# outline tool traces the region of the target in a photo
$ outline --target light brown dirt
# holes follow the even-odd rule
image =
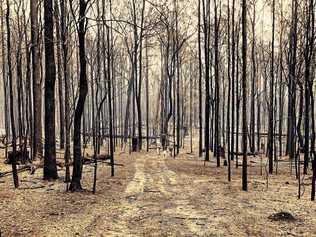
[[[216,168],[214,160],[205,164],[194,155],[182,154],[176,159],[153,153],[148,154],[144,152],[130,155],[123,153],[117,156],[116,162],[125,165],[117,167],[117,172],[114,178],[109,177],[109,167],[104,165],[99,167],[98,180],[98,193],[94,195],[87,191],[80,193],[66,193],[62,180],[54,183],[46,183],[40,180],[41,172],[32,177],[25,172],[20,190],[13,190],[11,177],[1,179],[0,186],[0,227],[4,236],[316,236],[315,203],[309,201],[310,189],[310,181],[309,176],[305,177],[305,191],[301,200],[297,200],[297,180],[288,173],[288,163],[284,162],[279,164],[279,175],[269,176],[269,187],[265,174],[260,176],[260,158],[249,158],[249,192],[241,191],[240,168],[232,167],[232,182],[227,182],[227,167]],[[268,216],[280,211],[286,211],[291,213],[297,220],[293,222],[271,221]],[[84,187],[91,188],[92,176],[92,167],[87,166],[84,171]],[[25,188],[40,185],[45,187],[30,190]]]

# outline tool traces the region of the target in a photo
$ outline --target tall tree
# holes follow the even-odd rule
[[[146,151],[149,152],[149,57],[148,53],[149,49],[148,37],[146,37]]]
[[[65,105],[64,106],[66,113],[64,113],[65,117],[65,152],[64,154],[66,170],[65,178],[65,182],[68,183],[70,182],[70,172],[69,168],[70,154],[70,112],[69,114],[70,108],[70,91],[69,93],[70,88],[70,84],[68,60],[68,40],[67,42],[68,33],[67,10],[67,1],[63,0],[60,1],[61,15],[60,23],[61,27],[61,40],[63,59],[63,75],[65,90],[65,102],[64,100]]]
[[[16,160],[17,150],[16,139],[15,118],[14,112],[13,81],[12,69],[11,52],[11,39],[10,18],[10,4],[9,0],[7,0],[6,3],[7,10],[6,13],[6,17],[7,39],[7,57],[8,71],[9,93],[10,115],[11,126],[12,140],[12,157],[13,159],[11,160],[12,166],[12,171],[14,184],[15,188],[19,188],[19,182],[17,170]]]
[[[42,158],[42,92],[40,64],[40,43],[38,14],[38,10],[39,0],[31,0],[30,10],[31,20],[31,47],[32,69],[33,93],[33,136],[33,153],[32,155],[33,159]]]
[[[44,179],[49,180],[58,178],[56,160],[56,146],[55,123],[55,90],[56,70],[54,48],[54,27],[53,4],[53,0],[44,0],[44,26],[45,60],[45,143],[44,166]]]
[[[269,168],[269,173],[272,174],[273,172],[273,160],[274,148],[273,150],[274,142],[274,54],[275,34],[275,0],[273,0],[272,3],[272,41],[271,45],[272,49],[271,56],[271,64],[270,71],[271,69],[270,88],[270,92],[269,113],[269,119],[268,138],[268,148]]]
[[[231,133],[230,115],[231,113],[231,86],[232,82],[231,77],[231,45],[230,34],[231,36],[230,27],[230,1],[228,0],[227,3],[227,62],[228,60],[227,74],[229,86],[228,90],[227,115],[227,126],[226,124],[227,132],[227,141],[228,147],[227,145],[228,151],[228,181],[231,181],[231,161],[230,157],[231,147],[230,143],[231,143],[230,137]],[[233,104],[232,107],[234,106]]]
[[[209,67],[210,49],[209,45],[210,43],[210,0],[202,0],[203,17],[204,35],[204,45],[205,73],[205,126],[204,130],[205,152],[205,160],[209,162],[209,150],[210,146],[209,137],[209,130],[210,102],[210,71]]]
[[[8,84],[6,68],[6,64],[2,63],[2,72],[3,90],[4,100],[5,120],[5,129],[6,143],[8,143],[10,131],[9,118],[10,115],[8,111],[9,110],[8,99]],[[5,33],[6,33],[4,28],[5,22],[5,12],[3,6],[4,1],[2,2],[1,0],[0,11],[2,15],[1,18],[1,40],[2,48],[1,46],[2,58],[2,62],[6,61],[5,46]],[[7,160],[8,156],[7,156],[8,151],[7,144],[5,147],[5,157]]]
[[[56,32],[56,38],[57,42],[56,47],[57,55],[57,62],[58,74],[57,72],[58,80],[58,91],[59,113],[59,119],[60,123],[59,129],[60,149],[64,149],[65,143],[65,123],[64,96],[63,75],[62,69],[63,65],[62,65],[61,44],[61,28],[59,4],[58,1],[55,0],[54,3],[55,26]]]
[[[111,76],[111,60],[113,60],[113,54],[111,57],[110,36],[111,38],[110,27],[106,25],[107,33],[107,85],[108,93],[107,91],[108,96],[108,100],[109,120],[109,142],[110,148],[111,176],[114,176],[114,153],[113,134],[113,119],[112,100],[112,93],[111,89],[112,85]],[[111,0],[110,1],[110,8],[112,7]],[[104,8],[104,3],[103,5],[103,10]]]
[[[139,38],[139,43],[136,40],[135,43],[137,45],[139,44],[139,69],[139,73],[134,76],[138,75],[137,90],[136,95],[136,99],[138,118],[138,149],[141,150],[142,148],[142,120],[141,101],[142,89],[143,69],[143,56],[142,58],[143,52],[143,48],[144,28],[144,21],[145,5],[146,1],[142,0],[141,15],[141,20]],[[134,23],[136,25],[134,26],[136,33],[136,37],[137,35],[137,26],[136,19]],[[135,60],[137,60],[137,50],[138,46],[135,46],[135,52],[136,56]],[[135,65],[136,69],[134,70],[137,70],[137,64]],[[136,11],[134,11],[134,14],[136,14]],[[135,7],[134,3],[133,6]],[[137,36],[136,39],[138,38]]]
[[[176,152],[177,156],[179,154],[180,144],[180,124],[181,112],[183,112],[180,108],[180,62],[179,51],[177,50],[175,55],[176,59],[176,102],[175,100],[176,105],[175,109],[177,113],[173,115],[177,118],[176,127]],[[175,41],[176,49],[180,48],[179,47],[179,26],[178,7],[178,1],[174,0],[175,18]]]
[[[288,100],[288,120],[287,124],[288,128],[287,145],[287,152],[289,155],[292,162],[295,157],[295,134],[296,112],[296,75],[297,53],[297,36],[298,14],[298,5],[297,0],[292,0],[292,4],[291,29],[289,37],[290,37],[289,41],[289,69],[288,71],[289,75],[288,92],[289,95]]]
[[[78,21],[76,24],[79,43],[79,55],[80,67],[79,90],[79,96],[75,110],[74,119],[73,150],[74,158],[73,171],[71,183],[70,188],[71,191],[77,191],[82,189],[81,183],[82,173],[82,165],[81,142],[81,123],[82,117],[84,110],[85,102],[88,91],[87,77],[86,72],[86,57],[85,40],[87,25],[86,13],[87,7],[89,1],[81,0],[79,2],[79,16]],[[71,7],[73,8],[71,0]]]
[[[217,163],[217,167],[221,166],[220,165],[219,146],[220,141],[219,134],[220,134],[219,129],[219,107],[220,103],[219,86],[219,80],[220,82],[219,73],[219,34],[220,20],[218,14],[218,9],[217,0],[215,0],[214,3],[214,13],[215,11],[214,18],[214,57],[215,63],[214,61],[215,73],[215,104],[215,111],[214,118],[215,122],[214,127],[214,139],[215,137],[214,144],[214,153],[216,157]]]
[[[313,90],[311,80],[311,75],[313,75],[312,68],[312,63],[314,51],[314,20],[313,16],[314,12],[314,4],[313,0],[308,0],[306,6],[306,13],[307,17],[305,25],[305,47],[304,52],[305,70],[304,77],[305,95],[304,126],[305,133],[304,154],[304,173],[306,176],[310,158],[310,119],[311,97]]]
[[[247,2],[246,0],[242,0],[242,152],[243,156],[242,167],[242,188],[243,192],[248,190],[247,171]]]
[[[231,61],[232,67],[231,76],[231,80],[232,108],[232,113],[231,118],[232,116],[231,123],[231,147],[230,151],[231,151],[229,158],[229,159],[233,160],[234,159],[235,141],[234,137],[235,127],[235,97],[236,99],[235,92],[235,58],[236,60],[235,53],[236,52],[235,45],[236,47],[235,38],[235,0],[233,0],[232,5],[232,31],[231,50]]]
[[[250,143],[249,148],[250,146],[250,150],[253,154],[255,151],[255,90],[256,70],[256,65],[255,54],[256,56],[255,48],[256,38],[255,34],[256,16],[256,0],[252,0],[253,14],[252,18],[253,17],[251,22],[252,34],[251,57],[252,61],[252,66],[251,95],[251,100],[250,119]]]
[[[202,122],[203,124],[202,117],[202,62],[201,35],[201,1],[204,1],[202,0],[198,0],[198,49],[199,69],[199,74],[198,87],[198,91],[199,111],[199,117],[198,115],[199,121],[199,157],[203,156],[202,155],[202,154],[203,140],[202,142],[203,136],[202,138],[203,127]]]

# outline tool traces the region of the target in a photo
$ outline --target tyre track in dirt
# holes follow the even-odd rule
[[[94,231],[88,233],[89,236],[194,236],[202,236],[205,222],[208,219],[196,210],[190,199],[194,194],[190,193],[190,186],[184,185],[182,181],[186,181],[188,177],[178,177],[176,173],[167,168],[165,158],[155,155],[142,155],[137,156],[135,163],[135,174],[133,178],[127,186],[124,193],[124,197],[118,210],[117,218],[110,223],[101,222],[96,225]]]

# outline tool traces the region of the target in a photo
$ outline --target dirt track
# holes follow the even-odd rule
[[[105,236],[109,235],[118,236],[167,236],[171,235],[186,236],[191,236],[201,234],[206,223],[207,217],[195,209],[194,205],[190,203],[190,193],[179,179],[184,177],[177,177],[176,173],[168,169],[165,158],[148,156],[144,155],[135,159],[135,174],[133,179],[128,185],[125,191],[123,200],[121,204],[120,212],[111,229]],[[88,234],[92,236],[107,232],[104,228],[107,224],[102,222],[97,225],[96,231]]]

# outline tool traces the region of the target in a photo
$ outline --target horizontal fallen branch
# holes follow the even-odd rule
[[[29,171],[33,173],[35,172],[33,171],[37,168],[36,167],[32,165],[28,165],[17,169],[18,174],[19,173],[27,171]],[[7,171],[5,172],[0,172],[0,178],[7,176],[13,173],[11,172],[13,171]]]

